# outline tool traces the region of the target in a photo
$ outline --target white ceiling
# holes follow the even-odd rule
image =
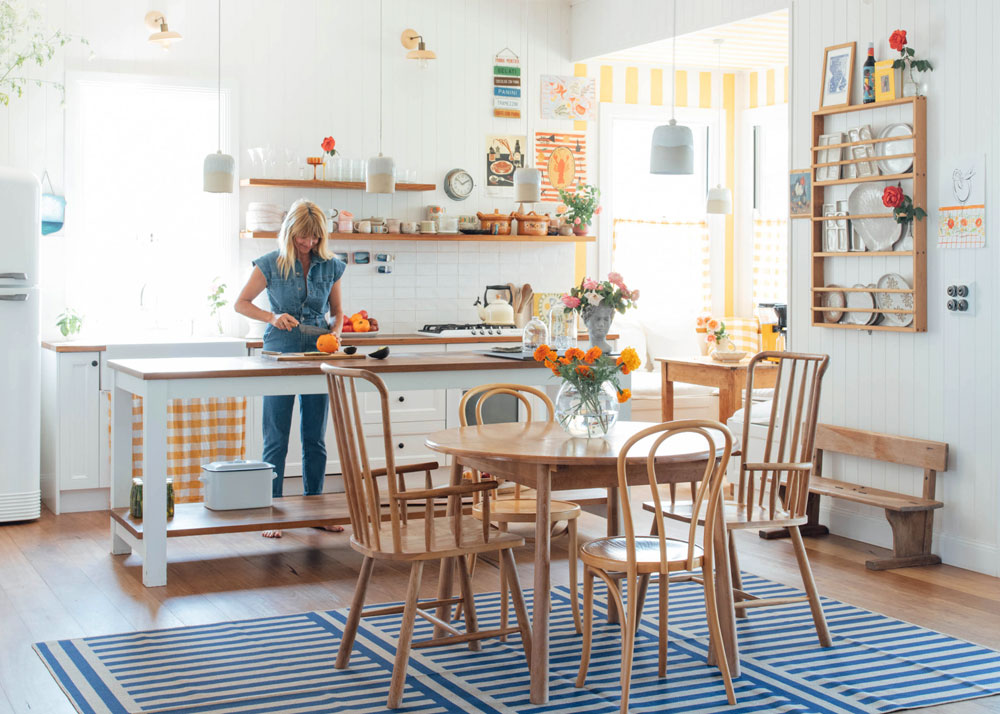
[[[724,41],[721,47],[721,64],[724,69],[737,70],[749,70],[764,67],[784,65],[788,63],[788,45],[789,19],[787,9],[764,15],[710,28],[678,37],[676,62],[678,67],[715,67],[718,63],[719,49],[714,40],[721,37]],[[599,57],[596,61],[611,61],[641,64],[670,65],[674,41],[669,38]]]

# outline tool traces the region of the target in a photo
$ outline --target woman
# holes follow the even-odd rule
[[[339,337],[343,320],[340,280],[347,266],[329,250],[325,215],[314,203],[301,199],[293,204],[284,220],[278,235],[278,249],[255,260],[253,271],[233,308],[248,318],[269,322],[263,337],[263,349],[281,352],[302,352],[315,350],[317,336],[304,334],[299,325],[311,325],[329,329]],[[306,496],[322,493],[326,466],[325,432],[328,412],[328,394],[299,395],[300,409],[300,430],[303,458],[303,489]],[[284,469],[295,395],[263,396],[263,460],[274,465],[273,496],[282,497]],[[271,311],[258,308],[251,302],[266,288]],[[281,537],[281,531],[264,531],[265,537]],[[329,310],[332,321],[332,330],[326,321],[325,314]],[[327,530],[343,531],[341,527],[331,527]]]

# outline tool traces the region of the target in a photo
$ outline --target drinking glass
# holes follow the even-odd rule
[[[250,177],[254,178],[262,175],[263,168],[262,153],[262,148],[257,147],[247,149],[247,152],[250,164]]]
[[[335,155],[328,158],[327,163],[327,174],[328,180],[337,181],[343,181],[343,164],[342,159],[338,156]]]
[[[297,177],[298,173],[298,158],[294,150],[288,148],[283,149],[284,161],[284,178],[289,179],[293,179]]]

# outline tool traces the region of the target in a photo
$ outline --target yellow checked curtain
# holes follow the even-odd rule
[[[755,219],[753,223],[752,295],[753,305],[772,302],[787,303],[787,219]]]

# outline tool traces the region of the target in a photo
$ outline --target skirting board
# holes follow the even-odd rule
[[[970,570],[996,577],[1000,576],[1000,544],[993,544],[974,541],[939,532],[935,528],[932,551],[940,556],[945,564]],[[892,548],[891,530],[884,515],[874,516],[868,514],[828,505],[831,499],[824,499],[820,511],[820,522],[829,527],[831,533],[881,547]]]

